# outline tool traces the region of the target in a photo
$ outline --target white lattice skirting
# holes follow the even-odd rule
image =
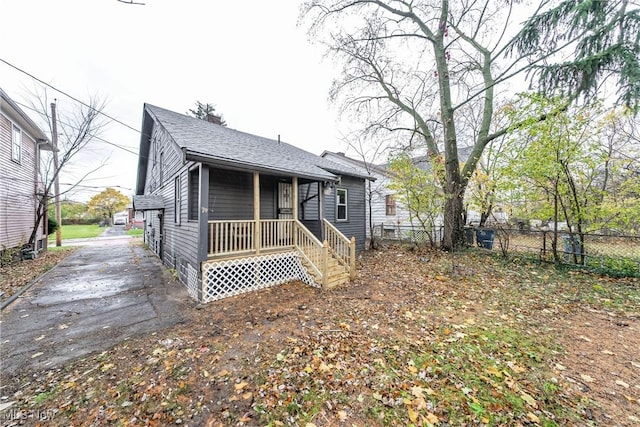
[[[198,273],[197,269],[190,264],[188,264],[187,273],[187,284],[188,294],[193,298],[197,300],[198,298],[199,288],[200,282],[198,277]]]
[[[297,279],[311,286],[317,286],[302,264],[299,256],[295,251],[275,254],[253,256],[244,258],[219,261],[209,261],[202,264],[202,302],[209,302],[232,296],[265,288]]]

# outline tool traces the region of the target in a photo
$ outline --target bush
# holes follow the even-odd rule
[[[59,226],[55,218],[49,217],[48,220],[48,234],[50,235],[54,233],[58,228]]]

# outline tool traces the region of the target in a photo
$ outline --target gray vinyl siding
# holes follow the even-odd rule
[[[356,250],[364,250],[366,235],[366,211],[365,186],[364,179],[347,176],[342,176],[340,184],[335,187],[330,196],[325,196],[324,207],[324,217],[333,224],[348,238],[356,237]],[[336,189],[347,189],[347,221],[336,221]]]
[[[277,218],[277,183],[279,182],[278,178],[270,176],[266,176],[260,175],[260,219],[273,219]]]
[[[318,205],[319,201],[318,194],[318,182],[311,182],[299,186],[299,200],[302,205],[300,208],[300,216],[303,221],[317,221],[319,218],[319,209]]]
[[[17,163],[12,160],[12,126],[14,122],[3,112],[0,116],[0,169],[2,173],[0,177],[0,249],[16,247],[27,243],[35,224],[37,201],[35,193],[36,189],[36,144],[34,139],[25,129],[18,125],[21,130],[22,144],[21,162]],[[45,237],[40,226],[36,235],[36,243]]]
[[[158,216],[162,211],[148,211],[145,215],[147,229],[145,233],[149,246],[156,254],[161,255],[164,263],[171,268],[175,268],[179,273],[180,280],[186,283],[186,276],[187,262],[199,271],[200,263],[198,259],[199,227],[198,221],[188,221],[188,205],[188,172],[193,163],[183,164],[181,151],[161,126],[156,123],[153,127],[145,187],[145,194],[160,195],[164,203],[162,231],[160,227],[160,221]],[[175,182],[176,176],[180,176],[180,192],[181,196],[180,215],[180,224],[175,222],[176,214],[175,205]],[[161,249],[160,244],[161,235],[163,240]]]
[[[211,169],[210,173],[209,190],[209,220],[253,220],[253,174],[247,172],[243,172],[219,169]]]

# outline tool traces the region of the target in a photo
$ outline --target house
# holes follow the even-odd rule
[[[195,299],[205,302],[297,279],[311,285],[330,287],[347,282],[355,276],[355,251],[365,249],[365,182],[369,177],[364,169],[338,164],[283,142],[245,133],[214,123],[146,104],[144,108],[134,209],[144,212],[144,239],[147,244],[178,276]]]
[[[433,230],[425,232],[420,225],[419,221],[412,221],[411,213],[403,204],[395,192],[390,186],[393,174],[389,169],[389,164],[373,164],[349,157],[341,152],[336,153],[329,151],[324,151],[321,156],[334,162],[365,169],[372,179],[367,183],[367,207],[366,212],[367,238],[370,238],[371,228],[374,228],[374,237],[393,240],[412,239],[427,240],[427,232],[435,242],[441,241],[443,220],[441,214],[436,218]],[[431,166],[430,159],[425,155],[412,157],[413,164],[418,168],[424,170],[430,170]],[[472,147],[463,147],[458,150],[460,161],[467,161],[471,153]]]
[[[52,147],[46,135],[8,95],[0,87],[0,169],[2,173],[0,177],[0,251],[13,248],[20,248],[28,243],[36,225],[38,204],[44,187],[40,173],[41,150],[51,151]],[[46,214],[35,231],[34,250],[47,249]]]
[[[144,224],[144,215],[142,211],[134,211],[133,204],[129,204],[126,209],[127,213],[127,220],[129,228],[137,229],[141,229]]]
[[[412,226],[409,213],[405,206],[399,201],[395,190],[390,189],[391,173],[385,165],[378,165],[349,157],[341,152],[324,151],[321,155],[323,158],[345,165],[366,169],[372,179],[368,181],[366,191],[366,202],[367,206],[366,211],[366,237],[370,239],[371,228],[381,229],[382,235],[396,234],[399,228],[408,227]]]

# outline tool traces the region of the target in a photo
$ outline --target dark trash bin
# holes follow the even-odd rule
[[[478,246],[491,250],[493,246],[494,238],[495,234],[495,230],[491,229],[477,229],[476,232],[476,239]]]
[[[565,260],[573,260],[573,253],[579,258],[583,253],[583,249],[581,241],[579,236],[575,235],[562,235],[564,255]]]
[[[465,227],[464,229],[465,239],[467,244],[469,245],[473,245],[474,243],[474,233],[473,228],[469,227]]]

